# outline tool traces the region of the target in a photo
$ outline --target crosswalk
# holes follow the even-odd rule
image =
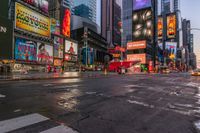
[[[0,122],[0,133],[7,133],[7,132],[11,133],[20,132],[20,133],[33,132],[33,131],[30,130],[34,130],[34,132],[42,133],[78,133],[78,132],[69,127],[62,125],[57,125],[53,127],[49,126],[47,127],[51,127],[49,129],[43,128],[45,129],[41,128],[37,127],[36,125],[40,125],[40,127],[41,127],[41,124],[48,123],[49,120],[50,122],[50,119],[37,113],[32,113],[34,114],[30,114],[23,116],[18,117],[5,120],[1,121]],[[32,128],[38,128],[37,130]]]

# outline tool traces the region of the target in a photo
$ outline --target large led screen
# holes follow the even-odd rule
[[[168,15],[167,16],[167,38],[172,39],[176,37],[176,15],[174,14],[170,14]]]
[[[42,43],[37,43],[37,59],[38,63],[43,64],[53,64],[53,46]]]
[[[167,57],[171,59],[176,59],[177,47],[177,43],[175,42],[166,42],[165,50],[166,50]]]
[[[15,8],[15,27],[21,29],[26,30],[30,32],[32,32],[45,36],[49,37],[50,35],[50,20],[49,18],[34,11],[18,3],[16,3]]]
[[[63,38],[62,38],[55,36],[54,37],[54,57],[61,58],[63,58],[63,49],[64,45]]]
[[[76,55],[77,55],[78,51],[77,52],[78,47],[77,43],[75,43],[71,41],[65,40],[65,53]]]
[[[15,59],[17,60],[29,62],[37,61],[37,46],[36,42],[21,38],[15,38]]]
[[[151,0],[133,0],[133,10],[138,10],[146,8],[151,7]]]
[[[140,61],[141,64],[146,64],[147,62],[146,58],[146,54],[128,54],[127,57],[127,61]]]
[[[67,37],[70,37],[70,31],[71,17],[71,13],[69,9],[63,9],[61,23],[62,21],[62,29],[61,30],[63,35]]]
[[[149,9],[142,10],[134,12],[133,13],[133,41],[150,40],[152,40],[153,34],[153,23],[152,19],[153,19],[152,11],[149,7]]]
[[[21,0],[23,1],[28,4],[29,4],[34,7],[37,8],[42,11],[46,13],[48,13],[48,10],[49,4],[47,0]]]

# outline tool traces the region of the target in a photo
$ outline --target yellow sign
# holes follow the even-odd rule
[[[15,27],[18,28],[26,30],[32,32],[48,37],[50,36],[50,20],[49,18],[34,11],[18,3],[16,3],[15,8]]]

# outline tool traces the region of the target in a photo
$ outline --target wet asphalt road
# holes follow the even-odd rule
[[[192,77],[187,74],[152,75],[133,75],[103,76],[96,78],[91,78],[47,80],[37,80],[31,81],[29,80],[0,82],[0,121],[9,119],[33,113],[37,113],[49,118],[51,121],[38,123],[30,126],[14,130],[12,133],[39,132],[58,124],[64,124],[80,133],[197,133],[197,129],[194,124],[200,120],[200,77]]]

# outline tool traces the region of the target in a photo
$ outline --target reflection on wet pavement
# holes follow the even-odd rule
[[[81,90],[76,89],[72,89],[68,92],[66,92],[60,95],[59,98],[58,102],[57,102],[59,106],[60,106],[66,109],[66,110],[74,112],[78,110],[76,108],[79,103],[78,99],[76,98],[82,95],[83,94],[79,91]]]

